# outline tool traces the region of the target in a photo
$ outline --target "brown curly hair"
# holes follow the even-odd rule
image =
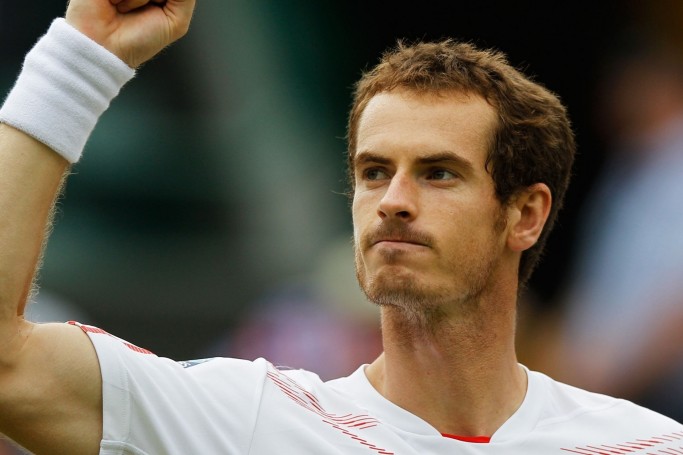
[[[497,111],[499,121],[485,165],[493,179],[497,196],[502,204],[510,203],[514,195],[536,183],[544,183],[550,188],[553,198],[551,210],[543,232],[536,244],[522,254],[519,269],[519,282],[522,289],[539,261],[549,234],[552,229],[569,183],[576,148],[574,136],[566,110],[557,95],[511,66],[504,54],[496,50],[482,50],[469,43],[447,39],[437,42],[421,42],[409,44],[399,41],[396,47],[386,52],[375,67],[364,73],[356,84],[347,127],[348,159],[348,172],[351,194],[355,185],[353,170],[359,120],[370,99],[377,94],[403,88],[418,93],[441,93],[453,90],[481,96]]]

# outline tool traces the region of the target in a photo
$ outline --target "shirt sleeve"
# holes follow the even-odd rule
[[[97,352],[103,383],[103,436],[100,455],[147,454],[229,453],[248,453],[256,421],[268,364],[264,359],[253,361],[219,358],[180,362],[157,356],[150,352],[118,338],[98,328],[78,324],[90,338]]]

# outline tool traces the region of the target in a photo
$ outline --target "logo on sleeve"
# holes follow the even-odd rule
[[[177,363],[181,365],[184,368],[189,368],[200,364],[205,363],[211,360],[213,360],[213,358],[206,358],[204,359],[199,359],[184,361],[178,361]]]

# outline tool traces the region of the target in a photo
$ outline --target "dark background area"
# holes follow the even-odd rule
[[[377,2],[242,1],[200,0],[190,35],[144,66],[106,113],[75,170],[62,201],[42,274],[42,287],[84,310],[86,321],[171,358],[195,357],[218,336],[231,330],[269,290],[309,274],[325,245],[351,233],[344,181],[344,142],[346,115],[353,83],[397,39],[436,39],[448,36],[503,50],[513,64],[560,95],[568,107],[580,145],[574,177],[559,223],[549,242],[545,258],[529,284],[542,306],[552,307],[572,261],[572,250],[579,211],[603,162],[605,147],[596,127],[594,113],[597,85],[609,49],[637,18],[624,1],[578,2],[420,2],[407,7]],[[0,0],[0,89],[9,90],[26,51],[65,8],[63,2],[42,0],[21,3]]]

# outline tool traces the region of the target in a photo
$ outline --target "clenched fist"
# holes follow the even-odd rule
[[[123,60],[134,69],[151,58],[164,48],[184,35],[188,30],[196,0],[70,0],[66,15],[67,22]]]

